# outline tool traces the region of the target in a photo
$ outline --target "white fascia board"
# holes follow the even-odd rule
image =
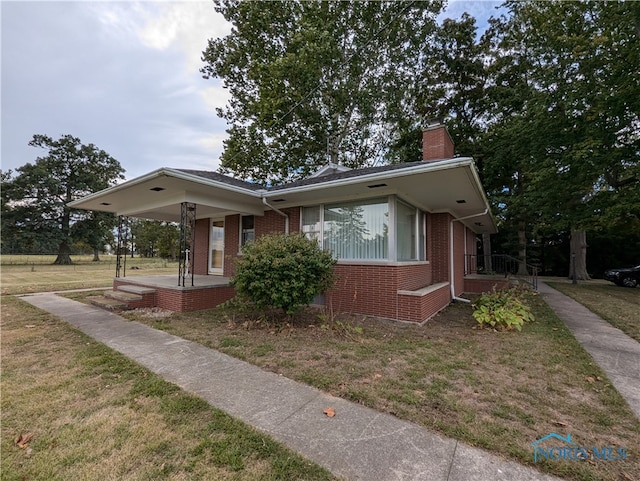
[[[359,183],[370,182],[386,179],[401,177],[418,173],[432,172],[473,165],[473,159],[465,157],[430,163],[426,162],[422,165],[418,165],[408,168],[394,170],[390,170],[357,176],[350,178],[337,179],[330,181],[295,187],[279,189],[275,191],[264,193],[264,197],[268,198],[281,196],[292,193],[297,193],[321,189],[325,189],[329,187],[340,186]]]

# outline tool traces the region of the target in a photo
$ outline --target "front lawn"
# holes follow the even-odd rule
[[[205,401],[183,391],[121,355],[88,337],[53,316],[10,296],[2,297],[1,479],[38,481],[105,480],[302,480],[327,481],[335,478],[326,470],[292,452],[270,438],[208,405]],[[23,441],[19,447],[15,440],[21,436]]]
[[[293,379],[315,386],[327,392],[402,418],[526,464],[534,465],[532,442],[552,432],[571,437],[578,445],[626,447],[627,459],[620,461],[569,461],[545,460],[536,464],[541,470],[576,480],[599,480],[640,479],[640,423],[600,369],[546,304],[535,295],[530,301],[538,321],[524,326],[522,332],[502,332],[478,328],[468,304],[454,304],[423,327],[411,326],[356,316],[335,316],[328,312],[306,311],[285,325],[276,325],[267,313],[253,321],[229,310],[215,309],[193,313],[171,314],[141,310],[123,313],[127,317],[200,343]]]

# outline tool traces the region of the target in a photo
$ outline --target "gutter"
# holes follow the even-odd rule
[[[455,294],[455,280],[454,257],[454,227],[453,222],[465,220],[470,218],[482,216],[487,214],[489,210],[488,206],[483,212],[462,217],[458,218],[455,218],[450,221],[450,292],[453,301],[468,303],[472,302],[470,300],[458,297]],[[464,240],[466,249],[466,237]]]
[[[285,233],[289,235],[290,225],[289,226],[290,221],[289,216],[285,213],[273,206],[268,203],[266,197],[262,197],[262,201],[264,205],[268,207],[280,215],[285,218]]]

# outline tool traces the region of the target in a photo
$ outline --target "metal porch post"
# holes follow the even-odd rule
[[[178,285],[184,287],[186,278],[190,275],[191,279],[191,286],[194,286],[194,259],[193,254],[195,247],[195,232],[196,206],[194,203],[182,202],[181,207],[180,238],[179,272]]]
[[[129,221],[128,217],[120,215],[118,218],[118,233],[116,253],[116,273],[115,277],[119,279],[122,269],[122,277],[126,277],[126,263],[127,255],[126,250],[128,241],[129,227]]]

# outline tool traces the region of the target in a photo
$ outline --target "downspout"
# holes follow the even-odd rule
[[[263,204],[285,218],[285,233],[289,235],[289,222],[290,220],[288,215],[280,210],[273,206],[268,203],[265,197],[262,197]]]
[[[453,222],[460,221],[475,217],[476,217],[488,214],[489,208],[486,208],[482,213],[474,214],[458,218],[455,218],[450,221],[450,289],[452,300],[466,303],[470,303],[471,301],[467,299],[456,297],[455,292],[455,285],[454,252],[454,229]],[[466,237],[464,240],[466,249]]]

